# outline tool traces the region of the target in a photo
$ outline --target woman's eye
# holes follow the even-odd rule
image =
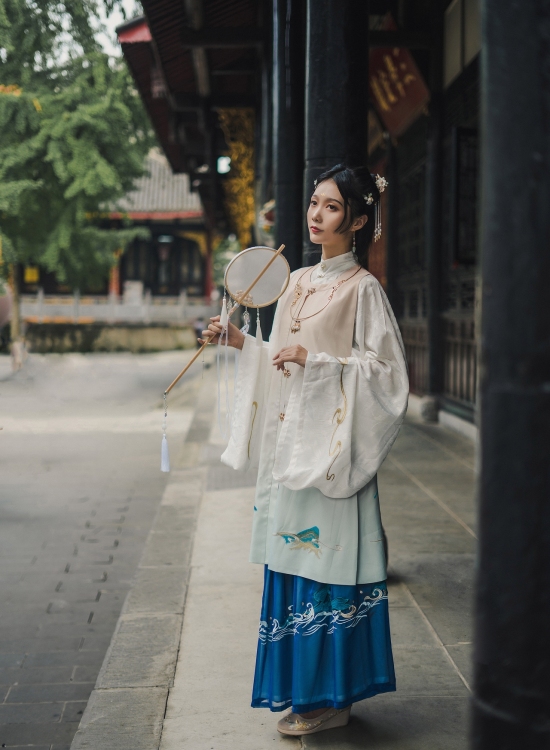
[[[337,207],[331,204],[327,204],[329,205],[326,207],[334,209]]]

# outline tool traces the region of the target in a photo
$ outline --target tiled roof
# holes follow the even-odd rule
[[[165,157],[158,150],[154,150],[148,155],[146,165],[149,173],[136,181],[136,189],[119,200],[113,210],[118,212],[129,213],[179,213],[200,216],[202,212],[201,202],[198,193],[190,191],[189,174],[174,174]]]

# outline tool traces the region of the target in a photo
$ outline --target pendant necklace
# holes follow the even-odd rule
[[[292,321],[290,329],[291,333],[298,333],[301,329],[301,322],[317,315],[323,311],[331,302],[335,293],[340,286],[355,276],[361,269],[360,265],[355,272],[348,277],[337,282],[332,288],[326,304],[319,311],[307,316],[300,316],[309,297],[316,292],[316,287],[310,287],[307,291],[296,315],[293,314],[292,309],[298,302],[303,295],[301,281],[307,270],[301,275],[296,284],[294,291],[294,298],[291,304],[290,313]]]

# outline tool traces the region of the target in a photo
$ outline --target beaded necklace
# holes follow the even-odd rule
[[[301,322],[317,315],[325,309],[330,303],[335,293],[340,286],[352,278],[362,269],[360,265],[355,272],[346,278],[339,281],[332,288],[326,304],[321,309],[310,315],[301,317],[301,313],[309,297],[316,292],[316,287],[310,287],[307,291],[296,315],[293,314],[292,309],[298,302],[302,296],[303,292],[301,284],[301,280],[308,271],[308,268],[299,278],[294,289],[294,298],[291,304],[290,312],[292,324],[290,329],[291,333],[297,333],[301,328]],[[313,268],[310,273],[314,270]]]

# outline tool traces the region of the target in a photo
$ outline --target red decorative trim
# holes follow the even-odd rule
[[[118,35],[118,39],[121,44],[128,44],[142,42],[151,42],[152,38],[151,33],[146,21],[141,24],[134,26],[129,29],[121,31]]]

